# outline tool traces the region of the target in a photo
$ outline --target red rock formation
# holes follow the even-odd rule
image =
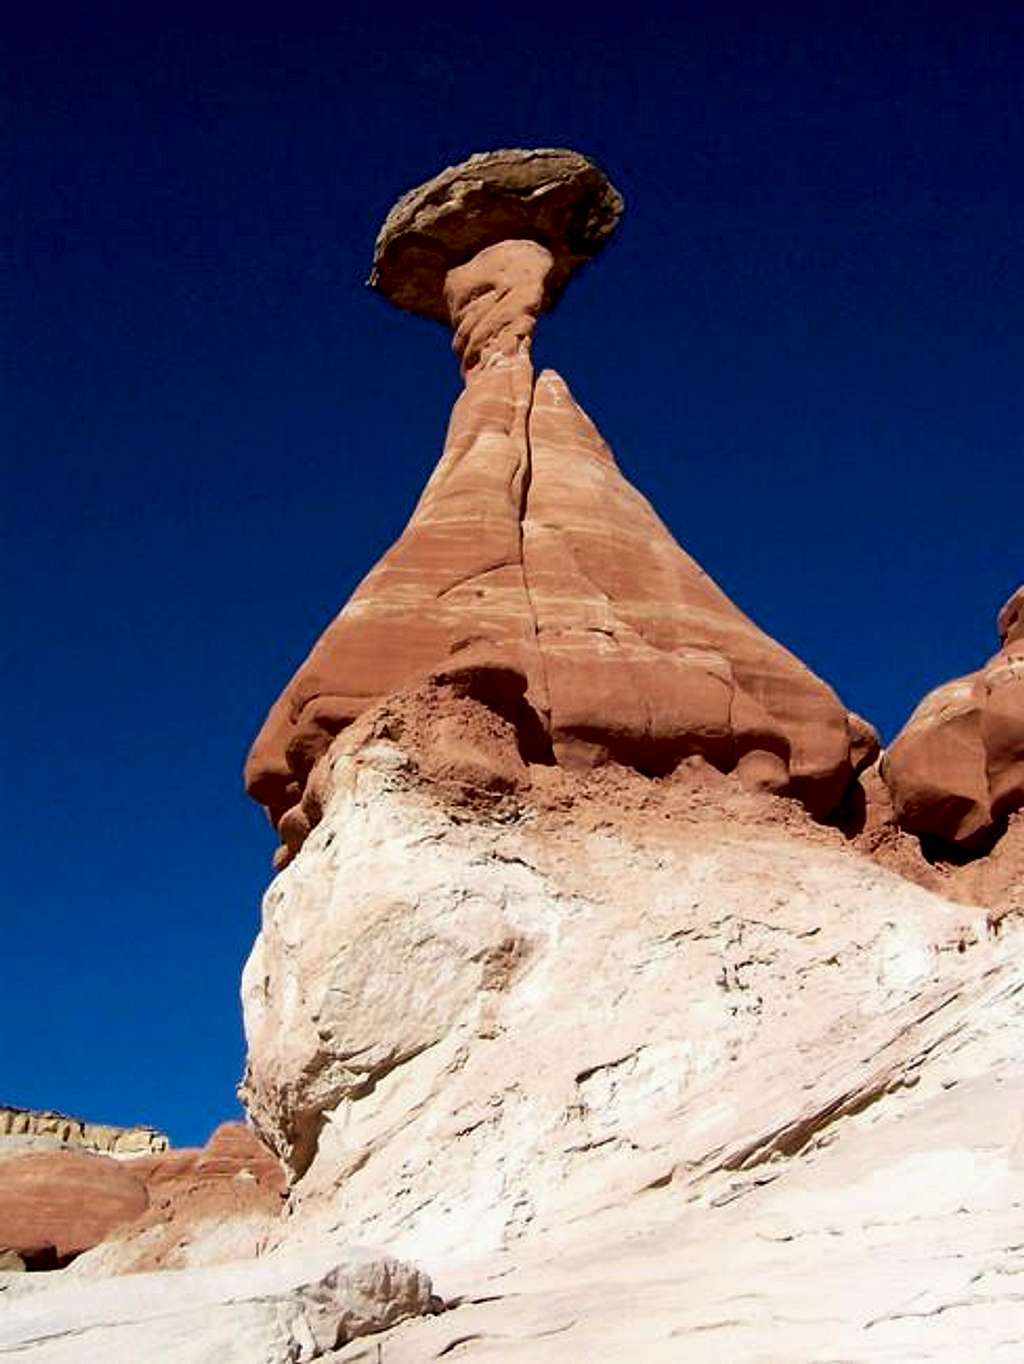
[[[190,1262],[194,1244],[213,1226],[221,1244],[214,1248],[213,1260],[222,1247],[226,1258],[251,1251],[247,1229],[254,1224],[257,1240],[264,1224],[281,1213],[287,1182],[283,1167],[247,1124],[229,1122],[219,1125],[203,1148],[182,1148],[131,1162],[131,1171],[145,1185],[149,1205],[137,1218],[119,1228],[108,1240],[119,1244],[105,1247],[104,1266],[119,1273],[182,1266]]]
[[[1021,586],[1010,598],[998,616],[1001,649],[981,670],[939,686],[923,699],[884,756],[881,770],[892,797],[896,821],[907,831],[970,851],[987,848],[1007,815],[1024,806],[1024,590]]]
[[[198,1223],[275,1215],[281,1210],[286,1184],[283,1168],[247,1125],[232,1121],[217,1128],[204,1147],[175,1149],[148,1156],[119,1160],[83,1150],[37,1152],[0,1159],[0,1251],[13,1250],[30,1269],[61,1266],[85,1251],[108,1241],[140,1242],[140,1255],[122,1254],[118,1266],[122,1270],[161,1266],[183,1246]]]
[[[507,240],[504,207],[488,220],[493,186],[477,195],[480,160],[440,176],[443,204],[444,304],[466,383],[452,416],[444,452],[402,536],[366,578],[276,702],[250,754],[245,776],[250,793],[266,807],[285,844],[279,862],[296,852],[318,812],[301,801],[311,768],[337,733],[376,701],[432,675],[462,681],[520,725],[526,758],[583,767],[611,759],[655,775],[694,753],[758,786],[796,796],[819,818],[835,810],[855,770],[878,751],[873,730],[848,711],[828,687],[745,617],[676,543],[644,498],[623,478],[607,445],[554,371],[535,376],[528,354],[535,320],[567,278],[565,236],[551,225],[559,213],[573,215],[573,177],[545,181],[537,197],[549,216],[521,224],[535,236]],[[406,236],[419,253],[434,220],[414,208],[434,201],[430,185],[403,200],[386,223],[378,260]],[[435,316],[436,275],[411,302],[393,269],[375,279],[398,303]],[[471,254],[459,258],[458,212],[466,194],[473,202]],[[595,168],[587,163],[577,191],[593,204]],[[613,222],[619,200],[609,186],[602,223]],[[500,153],[502,175],[509,173],[508,153]]]
[[[132,1161],[130,1168],[146,1187],[154,1201],[169,1189],[193,1189],[223,1185],[226,1181],[239,1180],[268,1194],[272,1201],[279,1201],[285,1192],[285,1177],[281,1165],[260,1140],[252,1128],[241,1122],[225,1122],[216,1129],[204,1147],[173,1149],[161,1154]]]
[[[52,1151],[13,1157],[0,1161],[0,1249],[14,1250],[28,1267],[51,1268],[59,1266],[107,1238],[114,1230],[138,1217],[148,1207],[148,1194],[133,1166],[105,1156],[69,1151]]]

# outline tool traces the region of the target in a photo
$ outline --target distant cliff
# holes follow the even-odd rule
[[[169,1141],[166,1135],[146,1126],[123,1127],[93,1122],[54,1111],[40,1111],[11,1106],[0,1107],[0,1156],[13,1149],[36,1148],[72,1148],[117,1156],[157,1154],[168,1149]]]

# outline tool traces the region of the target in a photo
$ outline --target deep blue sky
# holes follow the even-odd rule
[[[890,736],[925,690],[993,652],[995,611],[1022,574],[1022,204],[1024,9],[1019,4],[754,6],[685,4],[599,8],[337,6],[328,20],[281,8],[274,28],[253,19],[182,27],[90,6],[12,24],[3,105],[12,137],[2,219],[8,258],[2,417],[5,458],[4,895],[0,1101],[58,1107],[106,1121],[148,1121],[191,1143],[232,1111],[242,1055],[237,975],[256,931],[274,836],[241,792],[240,765],[265,710],[320,630],[401,527],[439,451],[459,376],[443,330],[395,311],[363,287],[377,226],[396,195],[475,149],[571,145],[599,159],[625,194],[628,210],[612,247],[576,280],[537,338],[538,360],[557,366],[680,540],[741,605]]]

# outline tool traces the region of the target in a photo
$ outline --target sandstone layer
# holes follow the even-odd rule
[[[166,1364],[304,1364],[329,1358],[336,1348],[433,1308],[430,1280],[415,1268],[356,1248],[323,1244],[295,1247],[260,1259],[210,1268],[135,1274],[98,1283],[65,1278],[41,1284],[42,1276],[19,1276],[0,1285],[5,1301],[0,1320],[0,1358],[11,1357],[34,1364],[82,1364],[86,1361],[121,1364],[155,1361]]]
[[[201,1255],[162,1272],[107,1278],[102,1246],[55,1274],[0,1275],[0,1356],[42,1364],[284,1360],[411,1364],[435,1358],[498,1361],[760,1362],[1018,1360],[1022,1351],[1020,1210],[1024,1203],[1021,922],[952,903],[880,868],[793,802],[751,789],[695,757],[659,781],[610,765],[585,773],[547,766],[527,790],[496,789],[492,776],[519,763],[515,725],[449,682],[390,697],[340,735],[320,769],[323,821],[266,893],[262,932],[245,973],[249,1104],[293,1169],[289,1217],[268,1223],[260,1241],[223,1265]]]
[[[981,670],[938,687],[921,702],[884,756],[882,773],[891,795],[897,822],[910,833],[967,851],[986,851],[1005,824],[1007,816],[1024,806],[1024,590],[1021,586],[1008,600],[999,615],[1000,650]]]
[[[524,763],[587,767],[611,760],[657,777],[695,753],[756,786],[795,796],[820,819],[836,811],[855,773],[878,753],[873,729],[846,709],[829,687],[746,617],[679,546],[646,500],[623,478],[612,453],[557,372],[535,374],[529,357],[533,328],[546,303],[557,258],[542,242],[526,238],[493,242],[445,275],[444,299],[466,385],[453,410],[444,452],[402,536],[364,580],[276,702],[248,758],[245,781],[282,835],[281,864],[297,850],[320,815],[309,775],[333,737],[377,701],[430,677],[457,682],[514,721]]]
[[[267,1234],[268,1224],[280,1214],[285,1190],[284,1170],[248,1126],[234,1121],[220,1125],[203,1148],[163,1150],[151,1155],[112,1157],[81,1149],[16,1151],[0,1163],[0,1251],[11,1251],[26,1269],[48,1269],[75,1261],[75,1275],[122,1273],[142,1269],[213,1262],[254,1253]]]
[[[132,1161],[127,1169],[143,1184],[147,1197],[147,1208],[131,1221],[116,1228],[89,1252],[77,1258],[72,1268],[73,1277],[94,1278],[153,1269],[189,1268],[258,1256],[283,1208],[286,1185],[284,1168],[247,1125],[237,1122],[221,1123],[202,1148],[177,1148],[160,1155]]]

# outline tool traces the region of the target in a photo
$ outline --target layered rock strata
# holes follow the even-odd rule
[[[97,1247],[103,1251],[90,1262],[108,1273],[192,1262],[194,1242],[206,1239],[205,1259],[227,1258],[228,1251],[254,1253],[254,1242],[266,1234],[266,1222],[280,1214],[285,1185],[283,1168],[250,1128],[236,1122],[221,1124],[203,1148],[163,1150],[151,1155],[113,1157],[81,1149],[15,1151],[0,1163],[0,1251],[10,1251],[29,1269],[47,1269],[65,1265]]]
[[[882,774],[891,795],[896,821],[910,833],[967,851],[985,851],[1012,812],[1024,807],[1024,585],[1009,598],[997,620],[1001,648],[981,670],[939,686],[925,697],[883,757]]]
[[[248,1125],[237,1122],[221,1123],[202,1148],[177,1148],[157,1156],[132,1161],[129,1171],[145,1186],[147,1208],[129,1223],[118,1227],[91,1251],[75,1261],[74,1275],[91,1278],[156,1269],[179,1269],[257,1256],[284,1207],[286,1181],[284,1168]]]
[[[429,1278],[415,1267],[336,1242],[292,1247],[260,1259],[207,1268],[136,1274],[95,1284],[64,1278],[37,1290],[38,1276],[21,1276],[21,1282],[0,1283],[5,1299],[0,1322],[0,1356],[40,1364],[138,1364],[144,1360],[169,1364],[285,1364],[305,1364],[334,1357],[332,1352],[413,1315],[432,1311],[434,1304]]]
[[[0,1249],[12,1250],[28,1268],[54,1268],[66,1263],[146,1211],[149,1201],[144,1185],[123,1163],[107,1156],[69,1151],[23,1154],[0,1163]]]
[[[534,373],[529,350],[536,321],[579,257],[563,245],[581,199],[593,206],[596,168],[587,169],[584,188],[570,175],[537,193],[552,215],[542,230],[525,218],[518,229],[536,234],[509,240],[509,218],[474,193],[482,165],[476,160],[441,176],[443,193],[428,186],[400,204],[385,226],[379,261],[411,232],[417,243],[429,238],[433,220],[421,205],[444,200],[445,273],[440,291],[466,384],[453,412],[443,455],[400,539],[363,581],[274,705],[246,763],[247,789],[266,807],[284,843],[279,864],[293,855],[320,816],[309,775],[335,735],[383,697],[430,677],[458,682],[516,724],[525,761],[587,768],[610,759],[651,775],[662,775],[694,753],[758,786],[797,797],[820,819],[835,811],[855,772],[877,754],[875,731],[844,707],[830,688],[747,618],[676,543],[649,504],[622,476],[612,453],[557,372]],[[608,186],[598,218],[606,231],[617,197]],[[464,236],[456,229],[468,200],[475,206]],[[511,153],[500,153],[495,175],[508,176]],[[406,305],[406,294],[389,282],[392,298]],[[550,225],[562,214],[563,235]],[[380,281],[392,279],[378,262]]]

